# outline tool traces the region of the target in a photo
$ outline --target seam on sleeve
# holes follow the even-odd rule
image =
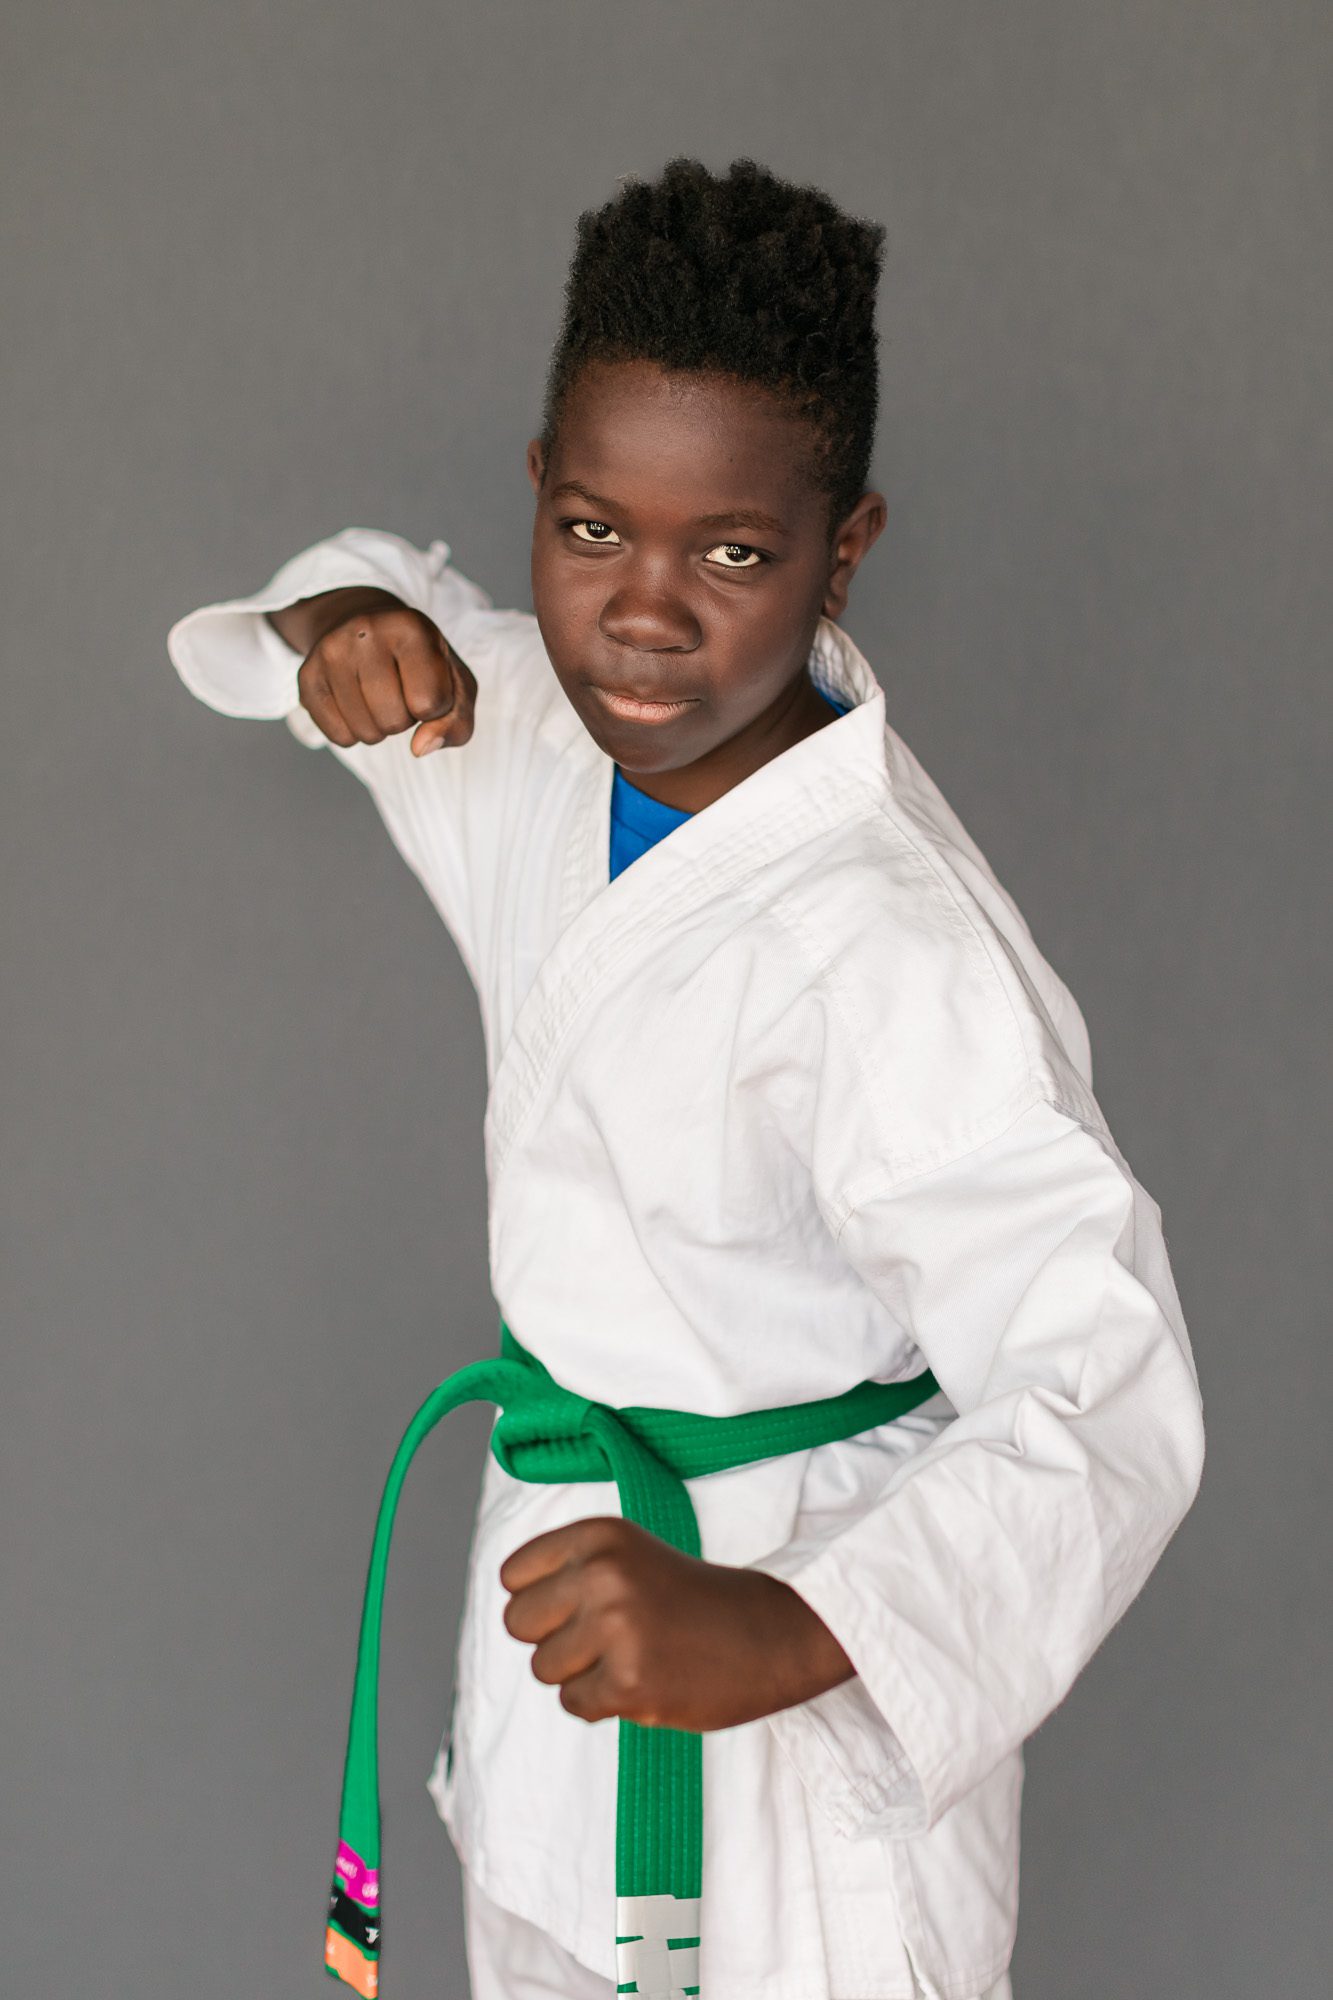
[[[872,1202],[893,1194],[908,1184],[922,1181],[934,1174],[946,1172],[970,1156],[1003,1137],[1033,1109],[1043,1104],[1099,1139],[1101,1131],[1040,1079],[1031,1078],[1026,1086],[999,1107],[994,1117],[976,1131],[976,1136],[947,1157],[895,1172],[891,1168],[875,1170],[850,1187],[835,1227],[835,1241],[839,1239],[854,1215]]]

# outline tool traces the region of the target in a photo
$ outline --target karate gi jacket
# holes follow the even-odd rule
[[[479,998],[489,1081],[484,1133],[491,1287],[504,1320],[562,1384],[597,1401],[725,1414],[835,1395],[862,1381],[934,1372],[941,1392],[908,1416],[859,1436],[689,1481],[706,1559],[783,1577],[837,1635],[857,1673],[814,1699],[704,1738],[704,2000],[818,2000],[926,1994],[973,2000],[1005,1971],[1016,1934],[1022,1749],[1139,1591],[1197,1492],[1205,1449],[1197,1374],[1155,1204],[1121,1156],[1093,1093],[1088,1035],[1079,1009],[961,821],[892,726],[873,670],[837,624],[820,622],[808,672],[850,711],[780,754],[609,880],[610,758],[587,734],[553,673],[532,615],[499,609],[451,565],[449,547],[353,527],[295,556],[257,595],[202,607],[172,626],[168,652],[186,687],[223,715],[278,719],[357,776],[453,937]],[[537,1532],[619,1508],[615,1484],[533,1485],[515,1480],[488,1454],[474,1525],[450,1719],[429,1785],[459,1855],[486,1891],[611,1979],[618,1721],[574,1718],[502,1623],[501,1561]],[[478,680],[474,737],[418,761],[407,730],[376,745],[331,746],[298,703],[298,658],[259,614],[335,587],[374,584],[430,616]]]

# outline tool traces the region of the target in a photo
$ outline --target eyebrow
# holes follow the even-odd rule
[[[698,517],[694,525],[709,528],[739,527],[783,535],[790,533],[785,524],[763,511],[743,508]],[[573,495],[593,506],[611,513],[620,511],[618,503],[596,494],[576,481],[565,481],[552,489],[552,499],[565,495]]]

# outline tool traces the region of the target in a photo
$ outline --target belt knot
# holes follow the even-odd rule
[[[615,1478],[612,1467],[597,1431],[592,1413],[604,1407],[553,1382],[533,1375],[521,1394],[507,1399],[492,1429],[490,1448],[502,1467],[516,1478],[534,1483],[577,1482]]]

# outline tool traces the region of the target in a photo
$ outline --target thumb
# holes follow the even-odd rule
[[[419,757],[427,755],[446,746],[449,740],[453,716],[452,710],[446,717],[419,724],[411,739],[410,746],[413,755]]]
[[[440,633],[435,632],[437,648],[450,664],[453,681],[453,699],[444,713],[423,721],[417,726],[410,745],[413,755],[420,757],[451,744],[466,742],[472,734],[472,707],[476,692],[476,681],[470,670]]]

